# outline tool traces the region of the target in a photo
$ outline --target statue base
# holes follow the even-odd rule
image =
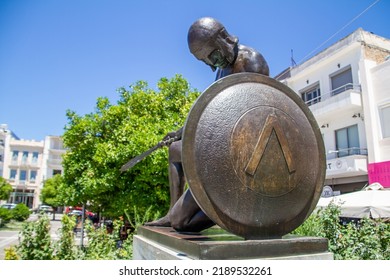
[[[248,259],[267,259],[296,260],[300,259],[311,260],[333,260],[333,254],[328,251],[328,242],[326,238],[312,237],[300,237],[287,235],[280,239],[248,240],[226,232],[218,227],[214,227],[197,234],[178,233],[173,229],[169,227],[154,227],[140,226],[133,240],[133,260],[176,260],[180,259],[184,260],[193,259],[197,260]]]

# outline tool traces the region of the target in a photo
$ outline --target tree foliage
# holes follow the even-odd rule
[[[62,206],[63,204],[62,199],[60,195],[60,191],[63,183],[62,177],[60,174],[56,174],[56,175],[49,179],[45,180],[42,190],[41,189],[40,199],[43,203],[51,206],[54,207]]]
[[[198,93],[190,89],[188,82],[178,75],[171,79],[161,78],[157,85],[157,90],[149,89],[147,82],[139,81],[128,89],[122,88],[118,90],[120,97],[116,104],[111,104],[108,98],[98,98],[96,107],[94,112],[81,116],[72,111],[67,112],[68,121],[63,137],[64,143],[68,150],[63,159],[64,173],[64,187],[62,193],[68,205],[90,204],[89,208],[102,212],[113,217],[123,215],[125,211],[132,211],[134,206],[141,210],[146,210],[151,205],[155,205],[155,210],[166,211],[169,201],[167,149],[160,149],[142,161],[130,170],[120,173],[119,168],[130,159],[140,154],[156,144],[169,132],[179,129],[183,124],[190,108]]]
[[[12,192],[12,186],[2,177],[0,177],[0,200],[8,200],[9,197],[11,192]]]

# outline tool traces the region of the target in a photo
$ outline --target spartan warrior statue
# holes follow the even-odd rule
[[[191,26],[188,33],[188,43],[190,51],[197,59],[202,61],[211,67],[212,71],[217,71],[216,80],[235,73],[250,72],[269,76],[269,69],[267,63],[261,54],[252,48],[242,45],[238,43],[238,38],[229,34],[223,25],[215,19],[209,17],[205,17],[194,22]],[[200,208],[196,202],[190,190],[184,192],[185,178],[182,163],[182,143],[181,139],[183,128],[177,131],[168,133],[164,140],[171,139],[178,140],[170,144],[169,149],[169,160],[170,204],[170,208],[166,216],[156,221],[147,223],[148,226],[172,226],[175,230],[183,232],[198,232],[215,224]]]

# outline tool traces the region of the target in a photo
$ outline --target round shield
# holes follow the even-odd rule
[[[317,124],[311,112],[295,92],[283,84],[269,77],[252,73],[240,73],[231,75],[217,81],[204,91],[194,104],[187,118],[183,134],[182,147],[182,158],[185,175],[192,194],[203,211],[218,225],[230,232],[248,239],[278,238],[298,227],[313,210],[319,199],[325,177],[325,154],[323,140]]]

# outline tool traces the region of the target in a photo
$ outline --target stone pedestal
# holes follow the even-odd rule
[[[138,234],[134,236],[133,245],[133,259],[140,260],[165,260],[186,259],[209,260],[236,259],[292,259],[333,260],[333,254],[328,251],[328,242],[326,238],[286,236],[280,239],[252,240],[245,240],[242,238],[228,233],[216,227],[209,229],[198,234],[185,234],[179,233],[168,227],[149,227],[143,226],[138,229]]]

